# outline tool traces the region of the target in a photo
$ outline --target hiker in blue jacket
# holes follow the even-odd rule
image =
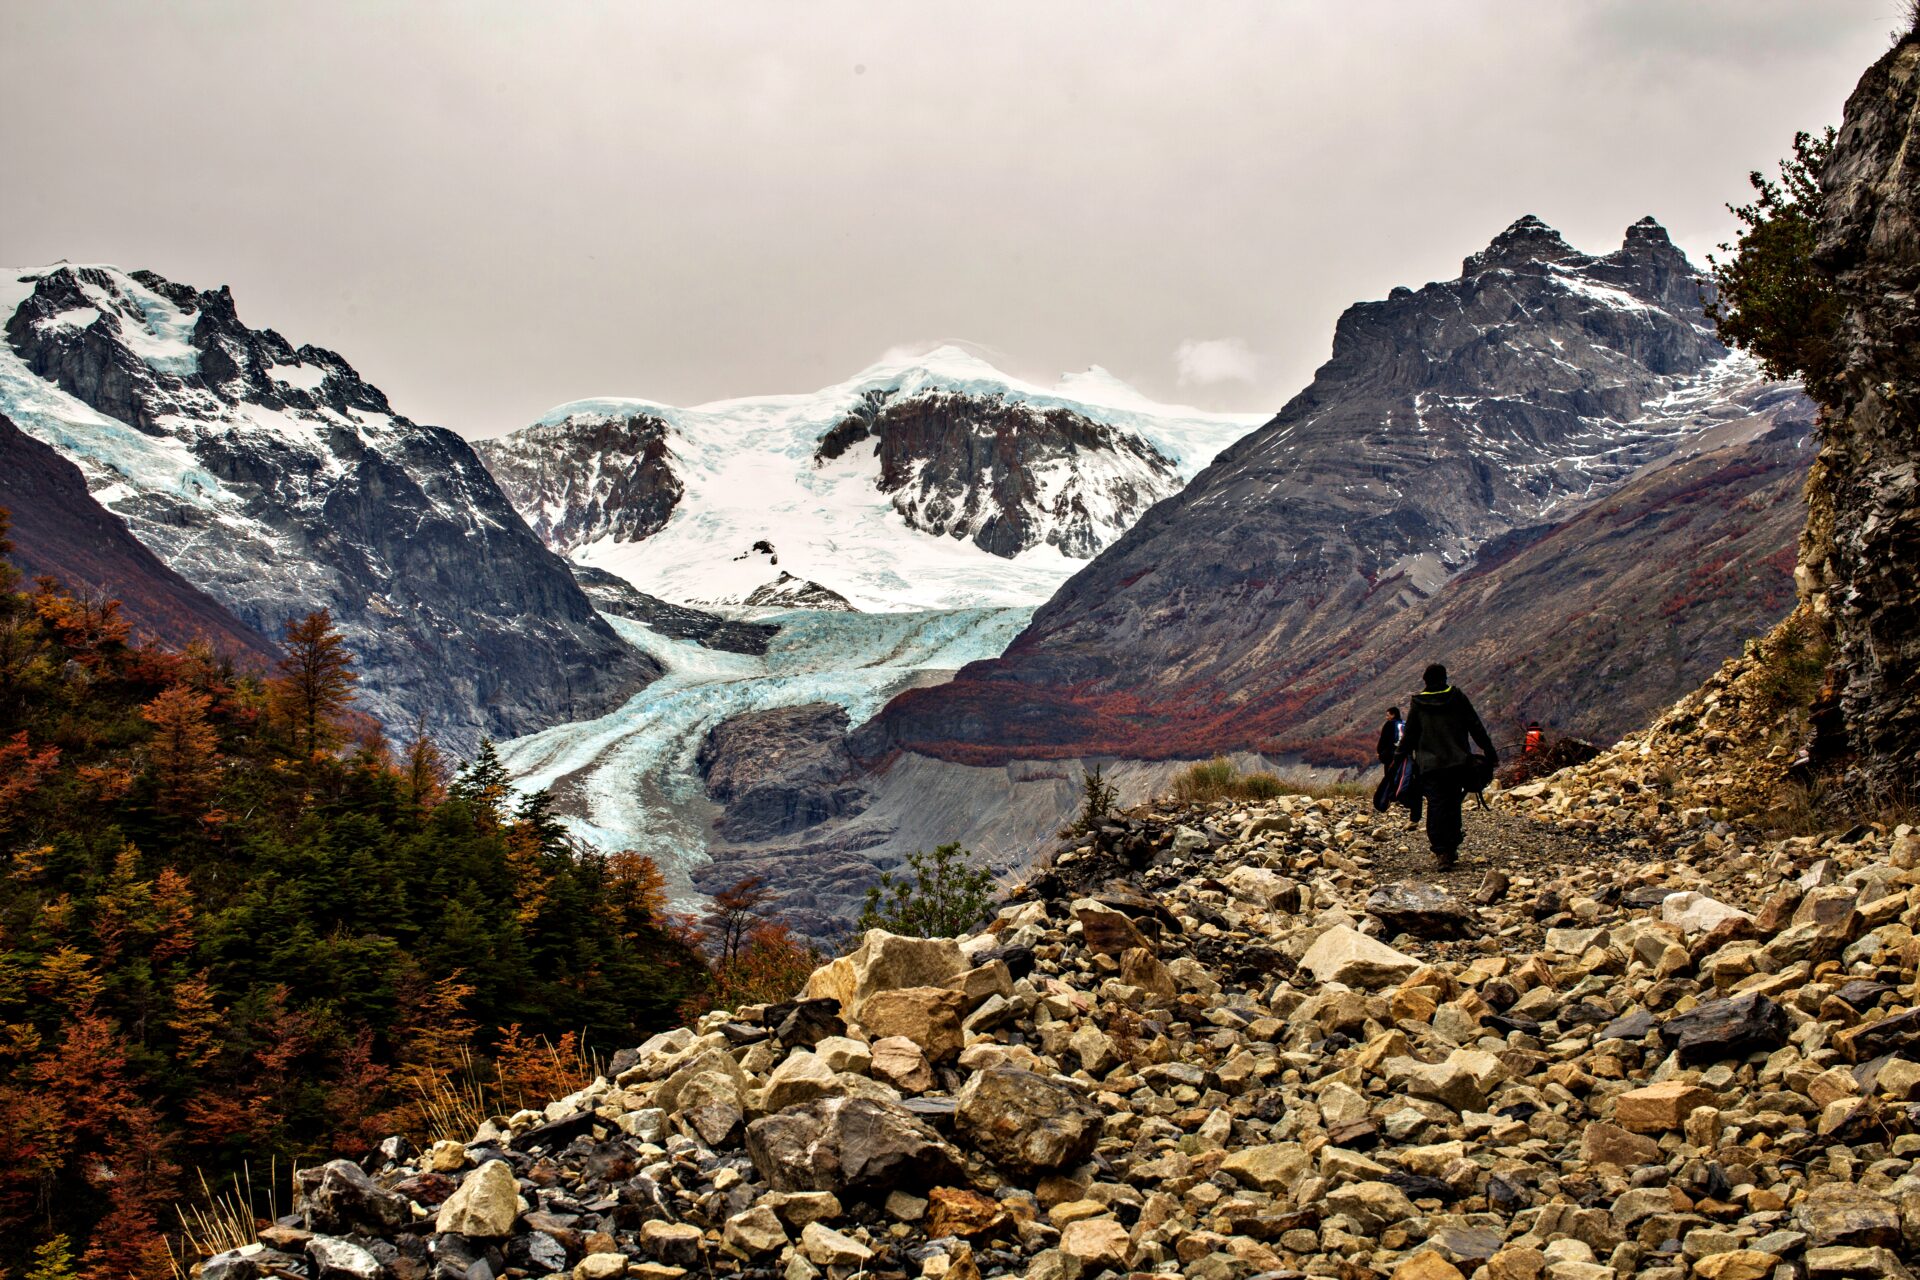
[[[1413,758],[1426,804],[1429,843],[1441,870],[1453,867],[1463,837],[1462,806],[1466,794],[1497,760],[1497,753],[1482,722],[1466,695],[1450,685],[1444,664],[1429,664],[1423,675],[1425,689],[1413,697],[1398,755]],[[1482,758],[1476,758],[1474,746],[1479,745]]]

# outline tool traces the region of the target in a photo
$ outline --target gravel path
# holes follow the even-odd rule
[[[1366,802],[1355,802],[1373,821],[1372,873],[1380,883],[1403,880],[1437,883],[1455,894],[1470,896],[1490,870],[1498,869],[1509,875],[1551,879],[1570,868],[1591,866],[1595,859],[1641,859],[1644,851],[1628,849],[1617,835],[1574,831],[1502,808],[1483,808],[1470,796],[1465,813],[1465,839],[1454,867],[1444,871],[1437,869],[1423,828],[1409,826],[1404,808],[1395,808],[1385,815],[1374,815]]]

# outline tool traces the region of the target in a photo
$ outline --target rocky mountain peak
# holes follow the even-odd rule
[[[1491,269],[1551,263],[1580,256],[1557,231],[1530,213],[1518,219],[1493,239],[1486,248],[1463,259],[1462,277],[1473,277]]]
[[[0,311],[8,341],[0,348],[0,412],[79,467],[93,495],[170,568],[266,637],[317,608],[328,607],[360,662],[363,703],[393,731],[408,733],[419,717],[451,748],[468,751],[484,733],[504,738],[607,709],[658,673],[659,666],[618,639],[568,573],[519,519],[468,444],[451,432],[405,419],[339,355],[243,324],[230,289],[198,290],[149,272],[66,264],[0,275]]]
[[[1463,276],[1350,307],[1337,324],[1330,358],[1271,422],[1242,439],[1061,588],[1001,659],[966,669],[949,685],[902,694],[881,717],[891,742],[967,764],[1060,754],[1192,754],[1283,741],[1360,686],[1348,660],[1360,652],[1377,671],[1398,660],[1371,648],[1401,611],[1423,609],[1503,537],[1570,521],[1713,428],[1751,423],[1752,456],[1720,458],[1728,485],[1695,476],[1731,505],[1750,495],[1739,486],[1764,475],[1791,492],[1796,440],[1805,433],[1804,401],[1719,344],[1705,318],[1700,278],[1655,223],[1637,224],[1625,247],[1600,257],[1578,252],[1536,217],[1524,217],[1466,262]],[[1687,653],[1660,687],[1668,698],[1688,687],[1724,651]],[[1781,571],[1763,562],[1781,548],[1762,539],[1738,553],[1758,560],[1751,578],[1777,588]],[[1742,607],[1756,627],[1777,618],[1770,589]],[[1674,589],[1675,610],[1731,594]]]

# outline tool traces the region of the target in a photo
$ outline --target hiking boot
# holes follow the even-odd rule
[[[1443,871],[1453,869],[1457,862],[1457,851],[1443,852],[1435,851],[1435,858],[1438,869]]]

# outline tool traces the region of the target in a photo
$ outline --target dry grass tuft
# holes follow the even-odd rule
[[[196,1171],[200,1192],[199,1203],[174,1206],[180,1226],[173,1254],[173,1269],[176,1280],[188,1280],[191,1267],[200,1260],[255,1242],[261,1221],[254,1208],[264,1199],[265,1219],[268,1223],[279,1217],[278,1194],[279,1178],[277,1159],[271,1165],[263,1198],[254,1184],[249,1163],[218,1193],[206,1180],[204,1169]]]
[[[1305,784],[1287,782],[1268,771],[1244,773],[1231,761],[1221,756],[1211,760],[1194,764],[1175,777],[1169,798],[1177,803],[1198,805],[1223,801],[1254,802],[1273,799],[1283,795],[1299,795],[1314,798],[1352,797],[1367,794],[1369,789],[1362,783]]]

